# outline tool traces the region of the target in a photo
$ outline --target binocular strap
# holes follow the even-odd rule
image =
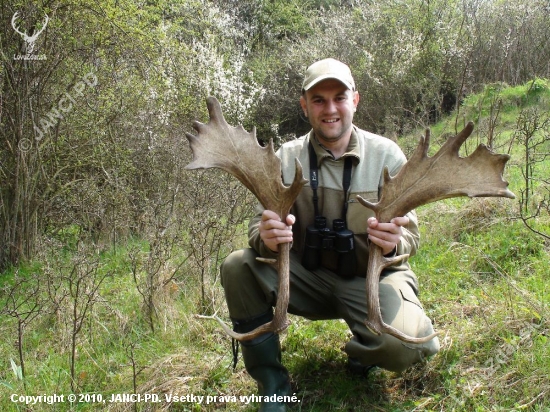
[[[315,217],[320,216],[319,212],[317,191],[319,183],[319,178],[317,156],[310,140],[309,145],[310,175],[310,183],[313,193],[313,198]],[[352,156],[345,157],[343,180],[344,199],[342,211],[342,218],[347,226],[347,222],[346,218],[348,206],[348,202],[347,197],[351,182],[352,166]]]

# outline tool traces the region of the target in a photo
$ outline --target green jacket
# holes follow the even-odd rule
[[[308,146],[310,139],[317,155],[319,174],[319,213],[327,218],[327,226],[332,227],[333,219],[342,218],[341,214],[344,200],[347,199],[348,207],[346,219],[348,228],[354,232],[357,261],[357,276],[365,276],[368,258],[367,219],[375,214],[359,203],[355,197],[359,195],[372,202],[377,202],[380,188],[383,183],[383,171],[387,165],[391,176],[395,175],[407,160],[397,144],[388,139],[354,127],[347,152],[337,160],[319,144],[312,131],[306,135],[282,145],[277,153],[282,163],[283,184],[288,185],[292,183],[295,172],[295,158],[299,159],[304,171],[304,177],[309,180],[309,159]],[[292,249],[302,256],[307,225],[313,225],[314,217],[313,192],[308,183],[298,196],[290,212],[296,217],[296,222],[293,226],[293,241]],[[419,244],[419,236],[416,213],[412,211],[407,215],[411,222],[403,230],[403,235],[397,249],[397,254],[415,254]],[[262,257],[274,257],[275,254],[266,247],[260,237],[258,228],[261,217],[261,208],[256,215],[249,223],[249,243]],[[343,182],[344,158],[349,156],[353,157],[353,165],[350,189],[345,196],[343,192]],[[331,253],[323,253],[322,265],[331,270],[336,270],[336,255]]]

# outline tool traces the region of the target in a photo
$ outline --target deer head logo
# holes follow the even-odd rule
[[[46,27],[48,23],[49,19],[48,15],[45,13],[45,19],[43,24],[41,28],[37,30],[35,30],[31,37],[24,31],[20,31],[17,26],[17,21],[19,16],[19,12],[15,12],[11,20],[12,26],[17,33],[21,35],[26,43],[26,54],[32,54],[34,49],[35,43],[38,37]]]

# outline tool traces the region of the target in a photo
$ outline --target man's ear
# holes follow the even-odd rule
[[[355,91],[354,94],[354,98],[353,100],[355,108],[356,109],[360,100],[360,97],[358,91]]]
[[[300,104],[304,113],[304,114],[306,118],[308,117],[307,110],[307,106],[305,97],[302,95],[300,98]]]

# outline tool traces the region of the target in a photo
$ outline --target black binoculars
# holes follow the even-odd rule
[[[306,229],[305,247],[302,259],[302,265],[309,270],[315,270],[320,266],[322,250],[334,250],[337,254],[337,273],[340,277],[347,278],[351,278],[355,276],[356,266],[356,258],[354,248],[354,236],[353,232],[347,229],[343,219],[337,219],[333,220],[333,231],[326,227],[326,218],[322,216],[317,216],[313,225],[309,225]]]

